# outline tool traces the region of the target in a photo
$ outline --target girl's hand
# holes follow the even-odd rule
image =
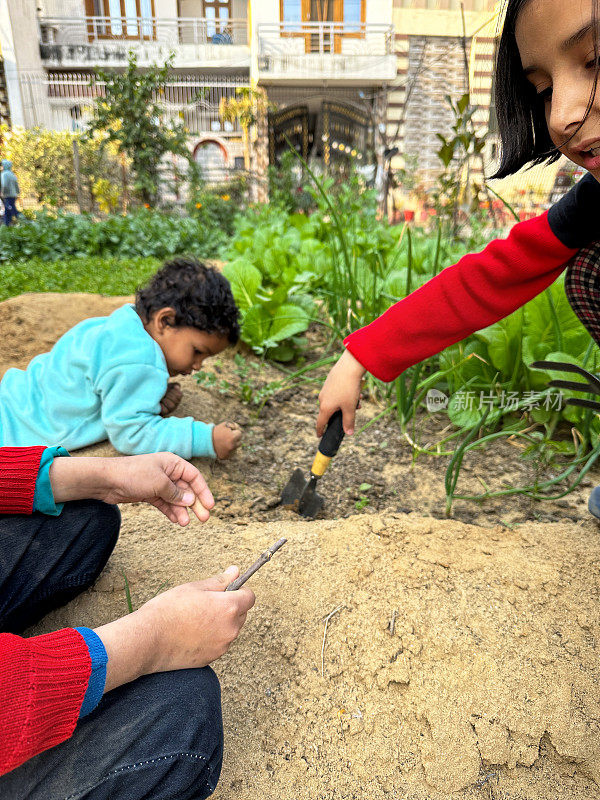
[[[331,416],[339,409],[343,412],[343,431],[348,435],[354,434],[355,418],[355,412],[360,398],[361,382],[366,370],[347,349],[338,361],[330,371],[327,377],[319,395],[320,408],[316,425],[317,436],[321,437]]]
[[[224,422],[214,426],[212,435],[213,446],[218,459],[227,459],[233,454],[241,442],[242,434],[241,428],[235,422]]]

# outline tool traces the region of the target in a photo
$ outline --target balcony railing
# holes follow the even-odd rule
[[[219,114],[219,105],[222,98],[234,96],[238,86],[248,86],[248,78],[241,75],[218,77],[189,75],[177,77],[169,81],[156,99],[162,110],[165,119],[174,119],[182,121],[191,134],[211,133],[223,136],[241,134],[238,122],[222,123]],[[33,124],[60,130],[80,129],[91,116],[95,99],[104,96],[105,84],[101,81],[91,82],[91,76],[83,73],[48,73],[42,76],[36,74],[27,76],[27,88],[33,99],[40,90],[49,98],[50,118],[36,118]]]
[[[393,26],[384,24],[337,22],[281,22],[272,24],[262,24],[258,26],[259,55],[279,55],[294,49],[299,54],[345,54],[370,57],[393,54]]]
[[[393,80],[396,74],[393,26],[384,24],[337,22],[283,22],[272,24],[262,24],[258,26],[258,60],[259,70],[265,79],[284,79],[343,78],[374,80]]]
[[[172,46],[183,44],[227,46],[228,45],[248,45],[247,20],[243,19],[218,20],[203,18],[179,18],[112,16],[88,16],[79,18],[57,17],[41,17],[40,22],[42,45],[68,45],[105,44],[109,42],[121,42],[128,46],[140,42]]]

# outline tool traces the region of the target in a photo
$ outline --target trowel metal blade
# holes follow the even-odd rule
[[[296,510],[301,497],[308,483],[305,478],[303,472],[300,468],[296,468],[293,473],[290,479],[284,488],[281,497],[281,504],[285,506],[290,506],[295,507]]]
[[[291,508],[303,516],[313,518],[317,515],[323,506],[325,500],[316,491],[316,481],[306,481],[303,471],[299,468],[297,468],[284,488],[281,497],[281,504]]]
[[[303,516],[313,518],[317,515],[323,506],[324,502],[324,498],[316,492],[316,484],[309,481],[299,501],[298,508],[299,513]]]

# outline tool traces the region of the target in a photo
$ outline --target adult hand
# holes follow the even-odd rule
[[[235,422],[224,422],[214,426],[212,435],[213,446],[218,459],[225,459],[231,457],[241,442],[242,434],[241,428]]]
[[[155,506],[173,522],[185,527],[189,521],[188,507],[198,498],[204,508],[196,511],[199,521],[206,521],[209,517],[209,511],[214,505],[214,499],[203,477],[197,468],[175,454],[164,452],[154,454],[107,458],[55,458],[50,469],[50,480],[56,503],[79,499],[98,499],[108,503],[146,502]]]
[[[322,436],[330,418],[339,408],[342,412],[344,432],[348,435],[354,434],[355,418],[355,413],[360,398],[361,382],[366,370],[347,349],[330,371],[319,394],[319,400],[320,408],[316,425],[317,436]]]
[[[237,591],[225,592],[225,587],[239,575],[239,569],[231,565],[220,575],[201,581],[180,585],[153,598],[132,614],[96,629],[106,648],[108,656],[106,691],[145,674],[180,669],[202,667],[221,657],[237,637],[255,600],[254,592],[245,587]]]

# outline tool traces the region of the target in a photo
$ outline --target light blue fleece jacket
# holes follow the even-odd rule
[[[25,370],[9,369],[0,383],[0,446],[61,445],[70,451],[107,439],[122,453],[135,454],[169,451],[186,458],[197,456],[215,456],[212,440],[213,426],[190,418],[160,417],[160,401],[166,392],[169,376],[164,355],[159,345],[146,331],[133,305],[127,304],[108,316],[84,320],[62,336],[50,352],[36,356]]]

